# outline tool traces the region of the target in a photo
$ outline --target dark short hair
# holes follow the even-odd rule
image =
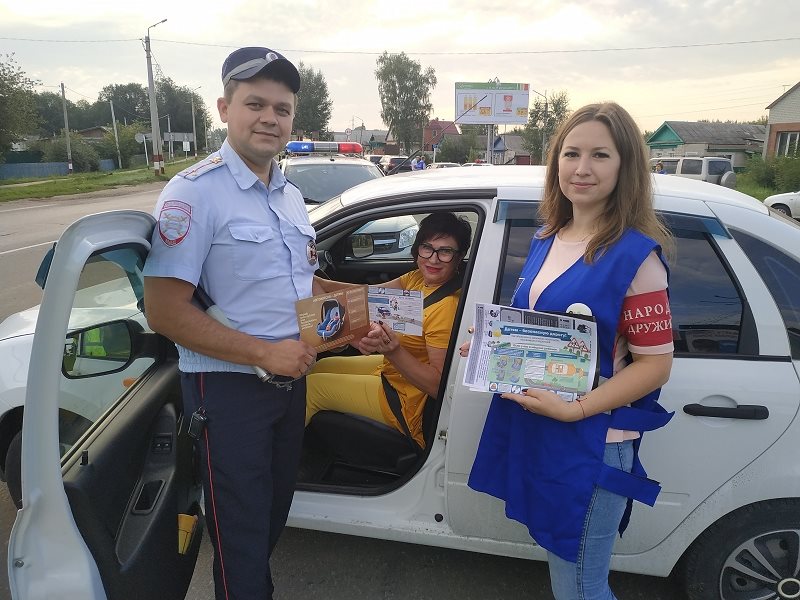
[[[419,246],[423,243],[445,236],[451,236],[456,240],[459,253],[463,257],[470,247],[472,230],[470,225],[465,217],[456,215],[450,212],[431,213],[420,222],[418,231],[411,249],[412,256],[417,259]]]

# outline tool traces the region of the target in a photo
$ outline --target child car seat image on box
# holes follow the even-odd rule
[[[325,341],[332,339],[340,332],[344,322],[345,314],[344,308],[337,299],[328,299],[323,302],[321,309],[320,322],[317,326],[317,334]]]

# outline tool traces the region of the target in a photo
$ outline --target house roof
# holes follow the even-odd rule
[[[494,151],[511,151],[519,155],[531,155],[523,146],[523,139],[521,135],[517,134],[503,134],[496,137],[493,147]]]
[[[437,118],[429,121],[426,126],[428,129],[435,130],[438,132],[444,131],[446,133],[450,134],[459,135],[460,133],[454,121],[441,120]]]
[[[779,97],[765,108],[767,109],[771,109],[789,95],[791,94],[800,87],[800,82],[799,82],[786,91]]]
[[[671,121],[665,121],[650,137],[647,141],[648,144],[668,141],[681,142],[685,144],[699,143],[736,145],[745,143],[748,139],[764,140],[766,129],[765,125],[726,123]]]

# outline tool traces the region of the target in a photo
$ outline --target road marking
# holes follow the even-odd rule
[[[28,246],[14,249],[5,251],[0,251],[0,255],[8,254],[20,251],[34,248],[47,245],[51,245],[57,241],[55,240],[52,241]]]
[[[41,205],[26,207],[14,208],[0,211],[0,213],[12,212],[16,211],[27,210],[31,209],[47,207],[51,206],[55,206],[57,204],[43,204],[45,205]]]

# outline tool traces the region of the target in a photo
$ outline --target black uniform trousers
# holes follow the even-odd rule
[[[293,383],[291,391],[261,381],[253,374],[208,372],[180,374],[186,417],[199,407],[204,409],[207,420],[204,432],[196,443],[199,453],[205,501],[206,524],[214,549],[214,579],[216,600],[259,600],[272,598],[273,588],[269,559],[286,522],[293,495],[303,440],[306,387],[304,379]]]

